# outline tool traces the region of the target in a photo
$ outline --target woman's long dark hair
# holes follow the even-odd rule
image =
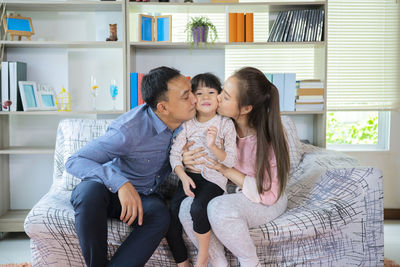
[[[248,115],[249,126],[257,131],[256,176],[256,182],[259,193],[270,190],[271,185],[271,181],[269,181],[270,188],[264,188],[263,184],[265,171],[266,169],[271,178],[271,171],[269,161],[269,149],[271,145],[276,157],[278,179],[280,184],[279,199],[286,186],[290,166],[289,155],[289,151],[286,136],[284,132],[281,120],[279,102],[279,94],[277,89],[266,77],[260,70],[250,67],[244,67],[232,75],[237,78],[239,83],[239,97],[238,102],[239,108],[250,105],[252,109]]]

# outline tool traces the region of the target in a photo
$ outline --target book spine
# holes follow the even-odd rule
[[[229,42],[237,42],[237,13],[229,13]]]
[[[142,83],[142,81],[144,74],[142,73],[138,73],[137,93],[138,95],[138,105],[144,104],[145,103],[142,97],[141,87]]]
[[[246,13],[246,38],[246,42],[254,42],[254,14],[252,13]]]
[[[283,103],[284,107],[283,111],[294,111],[295,109],[296,88],[296,74],[294,73],[285,73],[284,76],[284,95],[285,97]]]
[[[138,89],[137,91],[138,83],[138,73],[134,72],[130,75],[131,80],[130,87],[130,107],[131,109],[137,106],[138,104]]]
[[[270,32],[269,31],[268,42],[272,42],[274,38],[275,33],[276,34],[280,19],[282,18],[283,13],[281,12],[279,12],[275,20]]]
[[[273,76],[273,83],[278,90],[279,94],[280,111],[281,110],[285,107],[284,106],[285,93],[284,89],[285,87],[284,78],[284,74],[282,73],[274,73]]]
[[[243,42],[245,41],[245,37],[244,33],[245,29],[244,13],[237,13],[237,42]]]
[[[2,83],[1,84],[2,97],[1,102],[0,104],[3,105],[5,101],[9,100],[9,66],[8,62],[2,62],[1,75],[2,75],[1,80]],[[7,109],[6,111],[8,111]],[[3,110],[4,112],[4,109]]]
[[[320,88],[321,89],[317,89],[311,88],[313,89],[298,89],[298,94],[299,96],[304,95],[323,95],[324,93],[324,89]]]

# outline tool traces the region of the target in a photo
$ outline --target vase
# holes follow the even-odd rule
[[[208,26],[200,26],[193,28],[192,31],[193,40],[195,44],[203,42],[203,43],[207,42],[208,30]]]

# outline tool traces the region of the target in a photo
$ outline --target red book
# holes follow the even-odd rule
[[[137,85],[138,91],[138,105],[144,104],[145,103],[143,99],[142,98],[142,94],[141,89],[142,81],[144,74],[142,73],[138,73],[138,87]]]

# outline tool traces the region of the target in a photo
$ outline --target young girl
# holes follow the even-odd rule
[[[219,103],[218,114],[233,118],[235,122],[237,135],[237,162],[234,168],[227,167],[211,158],[207,158],[207,162],[200,161],[210,168],[218,171],[241,188],[241,192],[217,197],[208,204],[208,215],[213,231],[218,238],[239,260],[241,266],[259,266],[259,262],[256,252],[256,248],[249,234],[249,229],[273,220],[285,212],[287,205],[287,198],[284,192],[289,171],[289,154],[288,147],[280,116],[279,99],[278,89],[257,69],[248,67],[239,70],[226,80],[223,92],[218,97]],[[228,266],[221,244],[215,238],[210,251],[216,255],[210,255],[210,259],[216,259],[212,266]],[[191,200],[185,200],[181,206],[180,218],[186,232],[192,240],[191,220],[187,213],[187,206]],[[184,164],[192,164],[194,159],[199,157],[191,151],[184,152],[183,159]]]
[[[178,176],[180,180],[177,191],[173,197],[170,204],[171,220],[170,227],[166,237],[176,262],[180,266],[189,266],[186,248],[182,238],[182,228],[178,216],[180,205],[183,199],[189,196],[194,198],[190,210],[190,214],[193,221],[193,228],[198,244],[199,251],[197,258],[196,266],[207,266],[210,231],[211,227],[207,215],[207,206],[210,200],[223,194],[226,188],[227,180],[221,173],[204,165],[195,166],[190,172],[185,172],[182,163],[182,149],[187,142],[194,142],[192,149],[203,147],[208,157],[228,167],[233,167],[236,160],[236,133],[234,125],[231,119],[216,114],[218,103],[217,96],[221,91],[221,83],[217,77],[209,73],[196,75],[191,81],[192,85],[192,91],[197,99],[196,108],[196,117],[191,120],[185,122],[182,126],[182,131],[178,134],[171,147],[170,158],[171,167]]]

